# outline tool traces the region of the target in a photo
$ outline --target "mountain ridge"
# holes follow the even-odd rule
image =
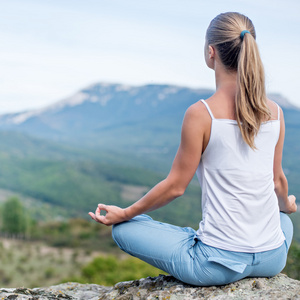
[[[146,143],[144,134],[156,134],[161,135],[162,131],[170,131],[171,136],[177,135],[180,129],[184,113],[189,106],[201,99],[205,99],[213,95],[213,90],[202,88],[197,89],[174,85],[160,84],[150,84],[138,86],[133,86],[114,83],[96,83],[80,90],[71,96],[40,109],[17,113],[0,115],[0,130],[6,130],[17,131],[43,138],[78,143],[78,140],[92,146],[94,140],[99,140],[93,144],[101,145],[124,146],[128,140],[116,143],[116,139],[112,139],[112,136],[118,137],[133,132],[136,137],[135,141],[139,140],[144,142],[133,142],[134,146],[145,147],[150,139]],[[270,98],[278,102],[284,109],[299,110],[280,94],[269,94]]]
[[[158,99],[153,99],[152,106],[157,106],[156,100],[163,101],[168,94],[175,94],[183,90],[188,90],[194,93],[198,93],[199,95],[208,94],[206,95],[213,94],[214,90],[203,88],[190,88],[176,85],[158,84],[149,84],[138,86],[134,86],[115,83],[96,83],[82,89],[70,96],[39,109],[18,112],[5,114],[0,114],[0,124],[4,122],[19,124],[24,122],[30,118],[48,112],[56,112],[67,107],[72,107],[80,105],[85,102],[98,103],[104,107],[110,100],[114,100],[114,95],[107,92],[113,92],[114,94],[122,92],[128,92],[133,97],[140,93],[141,90],[153,88],[157,91],[157,98]],[[271,93],[267,96],[284,108],[293,109],[300,109],[296,106],[289,102],[290,101],[279,93]],[[144,101],[141,99],[136,99],[135,104],[139,105]]]

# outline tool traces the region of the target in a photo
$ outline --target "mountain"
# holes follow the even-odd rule
[[[138,87],[134,87],[117,84],[96,84],[82,90],[70,97],[45,108],[40,110],[23,112],[14,114],[9,114],[0,116],[0,128],[8,130],[21,131],[34,135],[48,138],[74,140],[78,140],[78,138],[89,138],[94,135],[98,136],[106,132],[113,130],[139,124],[140,127],[144,123],[153,127],[159,119],[164,119],[163,123],[168,127],[169,121],[181,123],[184,111],[190,105],[201,98],[209,97],[213,92],[209,90],[199,89],[198,90],[181,87],[165,85],[147,85]]]
[[[8,130],[24,132],[37,137],[61,141],[66,141],[82,145],[109,148],[124,147],[131,150],[137,147],[148,152],[150,146],[153,152],[170,146],[171,141],[175,139],[177,144],[184,112],[190,105],[203,98],[208,98],[213,94],[213,90],[203,89],[194,89],[170,85],[159,85],[155,84],[140,86],[130,86],[118,84],[107,84],[99,83],[90,86],[63,100],[42,109],[5,115],[0,116],[0,130]],[[285,108],[295,109],[282,95],[275,94],[269,96],[276,100]]]
[[[272,93],[268,94],[268,97],[274,101],[280,106],[284,109],[300,110],[300,108],[292,104],[287,98],[280,94],[276,93]]]

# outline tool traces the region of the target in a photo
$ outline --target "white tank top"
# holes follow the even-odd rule
[[[263,123],[258,134],[255,139],[256,150],[252,150],[244,141],[236,121],[225,119],[215,119],[206,101],[201,100],[205,105],[212,119],[210,138],[209,142],[202,156],[196,173],[202,190],[202,217],[197,234],[198,238],[205,244],[226,250],[253,253],[275,249],[281,245],[285,239],[280,226],[280,215],[277,197],[274,190],[273,173],[274,151],[280,134],[280,115],[278,106],[278,119]]]

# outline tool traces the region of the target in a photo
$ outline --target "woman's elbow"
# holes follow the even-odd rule
[[[185,193],[186,188],[179,184],[173,184],[170,189],[172,196],[173,199],[177,198],[181,196]]]
[[[186,187],[182,181],[182,180],[170,176],[165,179],[166,187],[170,196],[169,198],[175,199],[181,196],[185,193]]]
[[[274,178],[274,187],[275,191],[279,191],[280,190],[284,187],[288,185],[287,180],[283,172],[276,178]]]
[[[181,196],[185,193],[185,189],[183,188],[180,189],[179,187],[175,192],[175,197],[177,198]]]

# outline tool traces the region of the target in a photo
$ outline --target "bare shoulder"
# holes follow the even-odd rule
[[[277,111],[277,107],[278,107],[276,103],[272,100],[268,98],[267,99],[267,103],[270,109],[273,110],[271,109],[276,109]]]
[[[202,140],[204,135],[205,137],[209,135],[211,123],[211,118],[204,104],[200,101],[198,101],[189,107],[186,112],[184,117],[182,129],[185,134],[192,135],[194,139],[196,135],[197,136]]]
[[[200,121],[198,122],[202,122],[209,119],[210,117],[208,112],[204,104],[200,101],[198,101],[190,106],[187,110],[185,114],[185,118],[190,118]]]
[[[269,99],[267,99],[267,104],[271,112],[272,119],[273,119],[277,120],[278,118],[278,104],[277,104],[273,101]],[[280,118],[280,120],[283,116],[283,113],[281,108],[279,106]]]

